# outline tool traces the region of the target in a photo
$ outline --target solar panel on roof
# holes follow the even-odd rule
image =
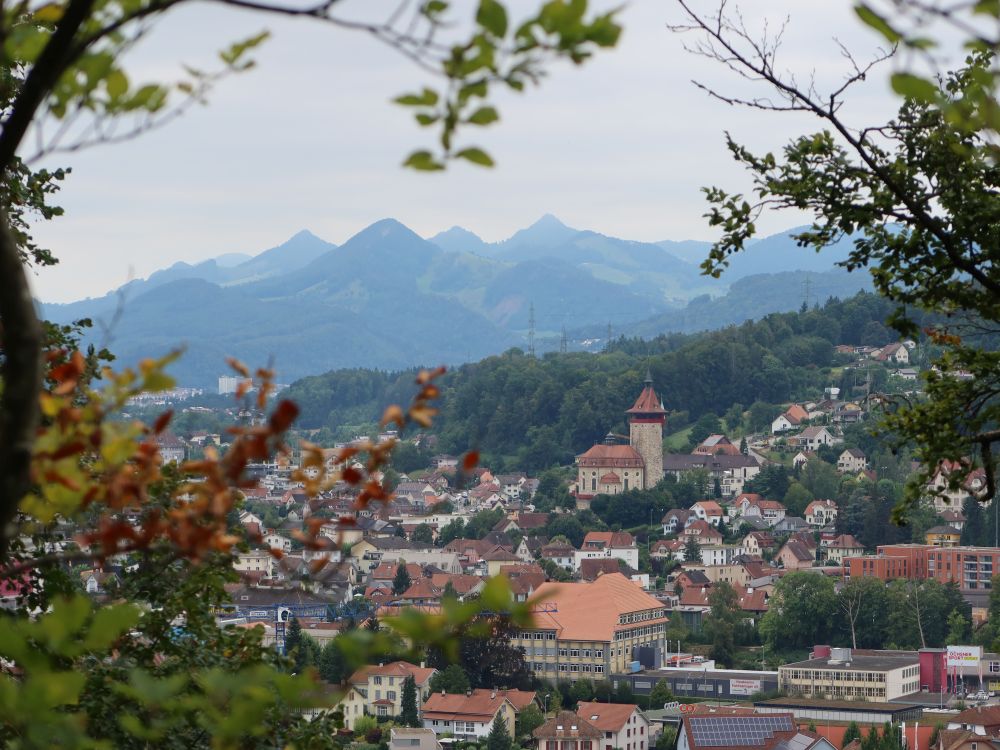
[[[691,734],[696,746],[707,747],[744,747],[761,746],[778,731],[794,731],[791,717],[787,715],[754,715],[752,716],[714,716],[692,717],[688,719]]]

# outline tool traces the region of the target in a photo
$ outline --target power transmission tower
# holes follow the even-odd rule
[[[535,337],[535,316],[533,302],[529,306],[529,332],[528,336],[529,346],[529,353],[531,357],[535,357],[535,345],[534,341]]]
[[[811,287],[812,285],[810,276],[807,274],[803,283],[803,307],[808,308],[810,297]]]
[[[562,332],[560,342],[560,353],[567,353],[568,349],[568,342],[566,330],[564,323],[562,327]]]
[[[610,351],[612,344],[612,326],[609,320],[607,327],[607,340],[606,351]]]

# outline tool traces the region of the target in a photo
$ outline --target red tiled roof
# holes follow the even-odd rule
[[[618,733],[632,715],[638,710],[638,706],[634,704],[621,704],[586,702],[579,702],[576,714],[602,731]]]
[[[633,405],[626,413],[631,414],[666,414],[665,410],[661,406],[660,401],[653,388],[651,382],[647,380],[645,386],[637,399]]]
[[[498,692],[484,689],[477,689],[468,694],[448,694],[434,693],[430,695],[421,708],[421,716],[426,719],[441,719],[448,720],[461,719],[467,721],[478,721],[482,722],[492,720],[504,702],[508,700],[505,696]]]
[[[578,457],[578,463],[582,466],[595,465],[605,465],[610,461],[623,463],[615,463],[614,466],[639,467],[643,466],[643,459],[636,449],[629,445],[611,445],[599,444],[593,446]]]

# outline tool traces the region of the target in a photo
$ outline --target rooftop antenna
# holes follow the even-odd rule
[[[566,354],[568,350],[568,342],[565,324],[563,324],[560,342],[560,353]]]
[[[533,302],[529,306],[529,331],[528,335],[529,347],[529,354],[533,359],[535,356],[535,346],[534,342],[535,334],[535,318]]]

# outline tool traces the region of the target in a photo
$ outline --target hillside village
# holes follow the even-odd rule
[[[312,499],[293,477],[299,456],[251,467],[260,483],[247,490],[236,521],[246,541],[234,551],[230,604],[218,612],[219,624],[259,630],[264,640],[349,689],[331,708],[348,733],[376,738],[394,748],[486,741],[501,734],[540,750],[602,744],[607,750],[705,746],[704,734],[768,716],[756,746],[770,748],[797,731],[797,748],[842,746],[805,726],[831,720],[871,726],[915,720],[927,711],[988,700],[1000,662],[992,647],[993,570],[1000,570],[1000,548],[986,545],[981,469],[956,488],[948,478],[958,465],[940,465],[925,489],[922,523],[903,530],[872,522],[880,494],[901,484],[918,466],[878,466],[855,439],[869,414],[866,399],[842,400],[839,387],[827,387],[823,399],[782,404],[764,431],[711,432],[684,452],[669,449],[669,415],[648,373],[632,404],[622,404],[630,434],[610,433],[576,457],[574,468],[537,475],[466,466],[463,457],[434,452],[435,435],[421,434],[403,444],[428,457],[426,466],[392,473],[393,499],[358,509],[355,489],[343,481]],[[451,603],[476,600],[495,576],[504,579],[515,601],[532,605],[533,626],[505,630],[495,648],[512,658],[452,663],[396,659],[350,671],[333,654],[336,640],[355,627],[375,628],[410,606],[434,613]],[[917,607],[918,638],[901,623],[880,625],[917,639],[900,643],[858,634],[856,591],[874,580],[886,596],[910,596],[914,584],[939,606],[940,629]],[[885,347],[843,347],[844,362],[863,371],[869,361],[889,364],[899,381],[910,381],[912,341]],[[220,436],[195,429],[182,438],[167,432],[159,438],[164,459],[177,462],[220,441]],[[82,589],[95,598],[111,597],[129,569],[112,561],[103,568],[78,570]],[[793,600],[796,590],[827,598],[828,608],[817,618]],[[773,638],[772,618],[808,619],[797,636]],[[327,549],[305,549],[301,531],[316,523]],[[936,721],[959,732],[977,732],[961,715]],[[755,707],[713,710],[697,701],[707,698]],[[341,443],[326,450],[329,471],[346,468],[333,463]],[[383,431],[376,441],[398,441],[395,431]],[[952,649],[966,649],[960,668]]]

